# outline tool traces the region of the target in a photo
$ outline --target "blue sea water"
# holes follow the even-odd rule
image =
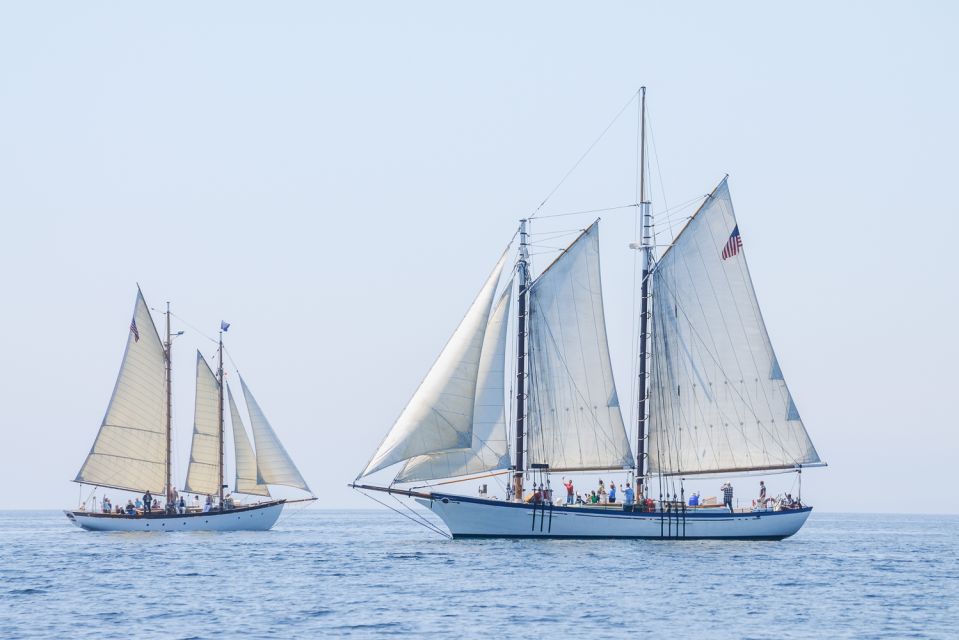
[[[313,508],[286,515],[271,532],[138,534],[94,533],[78,530],[59,512],[0,511],[0,636],[7,638],[186,638],[380,636],[485,638],[959,638],[959,516],[847,515],[814,513],[798,535],[782,542],[489,540],[448,541],[388,511],[332,511]]]

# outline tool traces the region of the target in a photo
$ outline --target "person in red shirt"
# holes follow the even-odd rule
[[[575,495],[573,482],[570,478],[563,485],[566,489],[567,493],[566,502],[567,505],[573,505],[575,501]]]

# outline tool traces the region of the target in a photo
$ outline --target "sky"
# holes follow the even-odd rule
[[[614,118],[642,84],[648,87],[653,207],[661,211],[708,193],[726,173],[761,308],[778,358],[809,432],[827,468],[803,473],[803,498],[825,511],[959,513],[952,471],[959,443],[955,411],[959,267],[952,255],[959,228],[955,183],[959,96],[955,80],[959,11],[953,3],[668,3],[218,2],[166,4],[2,2],[0,22],[0,368],[0,508],[70,508],[81,493],[73,482],[102,420],[122,354],[138,282],[153,308],[170,301],[182,331],[173,354],[177,477],[185,477],[193,407],[192,378],[195,348],[211,358],[219,320],[232,322],[226,347],[324,508],[368,507],[372,504],[346,486],[364,466],[455,327],[518,224],[547,198],[540,215],[618,206],[635,202],[636,103]],[[633,213],[619,210],[602,214],[603,277],[611,347],[620,396],[627,397],[631,370]],[[532,233],[583,229],[595,213],[536,221]],[[533,268],[544,268],[552,245],[545,240]],[[612,126],[565,181],[564,177],[612,121]]]

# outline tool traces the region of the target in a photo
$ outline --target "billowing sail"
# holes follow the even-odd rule
[[[652,341],[650,373],[649,472],[669,474],[783,468],[819,462],[818,455],[809,438],[787,388],[767,334],[749,274],[728,189],[724,179],[657,263],[653,276]]]
[[[599,258],[598,223],[594,223],[531,285],[529,296],[529,326],[528,369],[530,388],[527,410],[527,459],[532,464],[547,464],[553,470],[619,469],[632,466],[630,448],[615,388],[606,334]]]
[[[510,467],[504,396],[505,392],[505,361],[509,312],[512,295],[512,281],[506,287],[488,322],[483,340],[473,411],[472,444],[470,448],[458,449],[415,457],[409,460],[395,480],[399,482],[419,481],[440,478],[449,478]]]
[[[227,392],[231,415],[236,468],[235,491],[239,493],[256,495],[269,496],[269,490],[266,485],[257,483],[257,468],[255,456],[229,385],[227,383]]]
[[[472,443],[474,400],[483,341],[497,283],[506,260],[504,252],[463,319],[406,407],[360,476],[368,475],[393,464],[417,456],[453,449],[469,448]]]
[[[112,396],[95,442],[75,481],[95,485],[138,491],[149,491],[162,496],[165,491],[168,454],[166,427],[167,409],[166,400],[165,351],[142,294],[138,291],[122,363]]]
[[[240,381],[246,401],[256,448],[257,484],[284,485],[310,491],[305,481],[276,435],[241,376]]]
[[[185,487],[186,492],[212,495],[219,493],[220,475],[220,425],[219,383],[208,364],[198,350],[196,365],[196,386],[194,424],[189,465]]]

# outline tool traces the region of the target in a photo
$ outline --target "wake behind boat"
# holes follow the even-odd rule
[[[166,340],[162,342],[142,293],[138,290],[124,356],[111,400],[92,448],[74,482],[94,486],[94,492],[77,510],[64,512],[71,522],[84,529],[99,531],[215,531],[268,530],[276,523],[286,503],[316,500],[241,376],[237,375],[245,399],[256,449],[252,447],[231,389],[224,379],[223,334],[230,326],[222,322],[218,346],[218,366],[215,374],[199,350],[196,359],[195,409],[189,468],[182,495],[174,486],[172,463],[172,345],[175,335],[171,332],[169,304],[166,313]],[[225,491],[224,387],[229,402],[232,428],[236,494],[267,498],[251,504],[243,504]],[[291,486],[311,495],[307,499],[291,501],[271,498],[269,485]],[[127,491],[144,497],[114,505],[105,494],[98,500],[95,492],[100,488]],[[191,503],[185,494],[206,495],[205,504]]]
[[[645,91],[640,90],[640,169],[637,206],[642,228],[641,241],[629,245],[642,252],[636,388],[638,401],[634,457],[618,400],[607,339],[600,269],[598,220],[589,226],[535,279],[530,275],[528,220],[521,221],[513,276],[499,286],[509,250],[501,257],[460,324],[402,414],[352,486],[357,489],[410,497],[442,518],[453,537],[543,537],[701,539],[782,539],[798,532],[812,510],[800,500],[760,501],[751,508],[734,509],[730,490],[723,505],[690,505],[683,482],[710,474],[799,473],[805,468],[823,465],[807,433],[785,381],[759,309],[725,177],[707,197],[666,249],[657,256],[651,203],[646,196]],[[550,486],[553,473],[626,472],[624,504],[577,504],[571,499],[555,500]],[[510,473],[504,499],[455,495],[429,486]],[[403,463],[388,486],[360,483],[360,479]],[[512,332],[515,354],[507,355],[507,339]],[[512,388],[506,383],[510,368],[514,373]]]

